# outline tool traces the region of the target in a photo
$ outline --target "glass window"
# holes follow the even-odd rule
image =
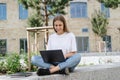
[[[27,39],[20,39],[20,53],[27,53]]]
[[[84,28],[83,27],[82,32],[88,32],[88,28]]]
[[[108,7],[107,9],[103,3],[101,5],[101,10],[104,14],[106,17],[110,17],[110,12]]]
[[[5,54],[7,51],[7,41],[4,39],[0,39],[0,54],[5,55]]]
[[[77,51],[80,52],[89,52],[89,37],[76,37],[77,47]]]
[[[24,19],[28,18],[28,10],[24,8],[25,7],[21,4],[19,4],[19,19]]]
[[[7,16],[6,11],[6,3],[0,3],[0,20],[6,20],[6,14]]]
[[[103,37],[103,41],[105,41],[106,45],[107,52],[108,51],[112,51],[111,40],[111,36],[110,36],[107,35]]]
[[[87,3],[85,2],[71,2],[70,5],[70,10],[71,18],[86,18],[87,16]]]

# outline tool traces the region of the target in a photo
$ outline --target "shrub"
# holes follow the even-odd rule
[[[1,73],[5,74],[7,69],[6,68],[5,64],[4,66],[5,62],[3,61],[1,61],[0,64],[0,73]]]
[[[15,53],[13,53],[9,55],[10,56],[6,58],[6,61],[7,73],[11,73],[20,72],[21,68],[20,62],[20,58],[19,54]]]
[[[5,74],[5,73],[9,74],[19,72],[24,72],[28,71],[28,64],[27,53],[22,54],[14,53],[10,53],[4,56],[0,57],[0,73]],[[31,71],[36,71],[37,69],[37,67],[32,65]]]

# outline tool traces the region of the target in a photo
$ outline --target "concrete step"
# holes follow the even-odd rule
[[[35,72],[32,72],[32,76],[26,77],[12,78],[8,75],[6,75],[0,76],[0,80],[120,80],[120,63],[111,63],[107,64],[97,65],[88,66],[80,67],[75,69],[75,72],[71,73],[69,74],[71,75],[62,75],[58,74],[46,76],[37,76]]]

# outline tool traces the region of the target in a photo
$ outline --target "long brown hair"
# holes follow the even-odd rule
[[[61,15],[56,16],[53,20],[53,27],[55,32],[57,32],[54,27],[54,22],[58,20],[62,22],[63,22],[63,28],[64,32],[69,32],[69,30],[68,30],[65,18]]]

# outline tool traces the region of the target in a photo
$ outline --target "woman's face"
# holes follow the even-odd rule
[[[64,25],[62,21],[58,20],[57,19],[54,23],[54,27],[58,35],[59,34],[63,34],[64,32]]]

